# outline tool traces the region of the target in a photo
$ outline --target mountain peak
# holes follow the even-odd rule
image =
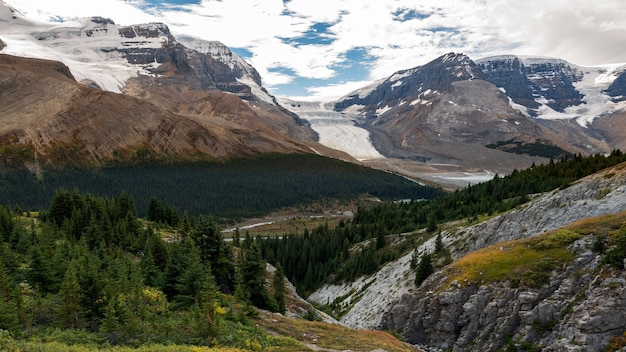
[[[483,79],[484,76],[479,66],[474,63],[466,54],[452,52],[441,56],[424,65],[405,70],[398,71],[386,79],[376,82],[365,90],[356,91],[339,100],[335,104],[335,110],[344,110],[352,106],[359,106],[358,110],[363,116],[371,117],[380,115],[381,111],[386,111],[385,107],[400,105],[404,101],[412,101],[423,95],[431,95],[435,92],[441,93],[450,89],[452,82],[464,80]]]

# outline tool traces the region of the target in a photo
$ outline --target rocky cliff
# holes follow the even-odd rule
[[[581,180],[567,188],[536,196],[531,202],[509,212],[471,226],[458,222],[442,225],[443,242],[450,251],[454,262],[434,274],[419,287],[413,284],[414,273],[410,266],[412,252],[386,266],[376,274],[342,285],[329,285],[312,294],[308,299],[322,303],[334,302],[345,307],[346,311],[339,321],[350,326],[361,328],[382,328],[400,332],[407,341],[421,346],[425,349],[451,349],[457,351],[494,351],[504,348],[543,348],[554,351],[599,351],[626,330],[625,272],[602,264],[603,255],[593,250],[598,238],[608,238],[624,230],[626,203],[626,165],[622,164]],[[430,239],[417,248],[418,253],[434,251],[434,239]],[[501,262],[514,264],[501,264],[508,269],[492,274],[489,270],[500,267]],[[542,252],[533,257],[520,254],[535,249]],[[590,220],[594,216],[605,216]]]
[[[541,102],[556,111],[562,112],[568,107],[582,104],[584,95],[575,87],[575,83],[580,82],[585,74],[582,69],[563,60],[551,59],[521,59],[515,56],[500,56],[476,61],[484,74],[485,79],[498,87],[502,87],[513,101],[528,108],[531,115],[536,116]]]

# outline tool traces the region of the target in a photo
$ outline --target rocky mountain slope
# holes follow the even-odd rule
[[[350,326],[361,328],[382,328],[400,332],[408,342],[432,348],[450,348],[456,351],[497,351],[509,343],[515,346],[538,346],[556,351],[599,351],[626,330],[626,308],[623,304],[625,288],[624,272],[602,264],[603,255],[591,249],[599,238],[608,238],[624,231],[626,204],[626,165],[622,164],[582,179],[567,188],[536,196],[532,201],[509,212],[470,226],[461,222],[442,225],[442,239],[454,262],[431,276],[419,288],[414,285],[414,270],[409,267],[413,253],[409,253],[372,275],[344,285],[328,285],[312,294],[308,299],[323,304],[333,303],[345,309],[339,321]],[[416,249],[417,253],[433,252],[436,240],[432,237]],[[489,271],[520,258],[521,262],[495,276]],[[530,249],[540,251],[536,257],[524,257],[521,250]]]
[[[237,97],[218,91],[199,91],[197,101],[190,100],[187,104],[174,104],[175,97],[158,105],[148,100],[104,91],[83,85],[75,81],[67,67],[57,62],[0,55],[1,72],[0,83],[3,93],[0,97],[0,114],[2,122],[0,129],[0,141],[7,145],[33,145],[42,158],[51,162],[97,160],[103,159],[156,157],[160,155],[177,155],[183,158],[212,157],[259,152],[307,152],[311,150],[303,144],[285,134],[264,119],[270,112],[256,113],[253,108]],[[308,130],[303,126],[297,127],[295,120],[283,113],[277,112],[286,119],[281,122],[295,129],[301,128],[305,136]],[[245,122],[239,123],[233,117],[248,118]],[[183,108],[189,109],[194,113],[180,112]],[[190,99],[195,95],[189,94],[184,97]]]
[[[186,40],[193,49],[177,41],[165,25],[157,23],[128,26],[117,25],[111,19],[96,17],[83,19],[77,23],[54,25],[37,23],[24,18],[19,12],[0,2],[0,37],[3,41],[2,52],[14,55],[2,55],[0,62],[2,66],[0,106],[1,116],[0,139],[13,151],[15,145],[24,145],[37,151],[41,159],[54,164],[115,159],[167,158],[174,155],[183,159],[210,158],[257,153],[272,153],[313,152],[312,145],[317,152],[345,156],[315,143],[317,135],[295,115],[278,106],[262,86],[259,72],[220,43]],[[31,153],[26,159],[39,158]]]
[[[377,149],[387,157],[417,160],[433,164],[445,163],[467,168],[485,168],[487,164],[504,166],[513,161],[517,168],[528,166],[539,157],[549,158],[565,153],[591,154],[608,152],[622,144],[619,136],[600,126],[607,124],[622,126],[618,117],[625,108],[621,101],[624,65],[590,68],[580,67],[558,59],[519,58],[514,56],[503,56],[474,61],[462,54],[448,53],[425,65],[398,72],[388,78],[351,93],[334,102],[335,111],[360,115],[360,125],[370,131],[372,140]]]

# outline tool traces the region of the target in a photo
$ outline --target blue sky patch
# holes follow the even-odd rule
[[[321,22],[315,24],[305,32],[304,32],[302,36],[293,38],[282,38],[282,41],[287,44],[297,47],[305,45],[327,45],[331,44],[334,40],[334,34],[328,30],[335,23],[327,23]]]
[[[250,50],[243,48],[232,48],[231,46],[230,50],[242,58],[247,59],[251,58],[253,55],[253,54]]]
[[[397,21],[403,22],[416,19],[421,20],[425,19],[431,16],[433,14],[419,12],[415,9],[401,8],[392,13],[393,19]]]

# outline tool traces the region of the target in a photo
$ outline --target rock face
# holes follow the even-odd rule
[[[540,105],[537,101],[544,101],[546,105],[558,112],[563,112],[565,108],[582,104],[583,94],[577,90],[574,84],[581,81],[584,75],[583,70],[563,60],[551,59],[529,59],[523,60],[515,56],[501,56],[492,58],[486,58],[477,62],[484,74],[485,79],[498,87],[502,87],[513,101],[528,108],[529,113],[533,116],[537,116],[537,109]]]
[[[608,271],[599,276],[599,255],[590,250],[592,240],[584,238],[572,245],[577,257],[573,265],[553,271],[548,285],[538,289],[511,288],[507,283],[487,285],[452,285],[442,291],[446,274],[445,270],[432,277],[413,294],[400,297],[384,315],[382,327],[402,331],[408,341],[461,351],[496,351],[505,346],[507,339],[543,347],[553,351],[601,351],[611,337],[621,335],[626,329],[625,277],[623,272]],[[594,215],[609,214],[626,210],[626,175],[623,165],[587,178],[566,189],[542,196],[526,206],[481,224],[450,234],[449,241],[453,248],[454,258],[459,258],[472,251],[501,242],[529,237]]]
[[[610,96],[614,102],[618,102],[626,100],[626,70],[622,71],[617,77],[611,84],[604,92]]]
[[[592,245],[586,239],[573,244],[578,257],[574,265],[553,272],[550,278],[550,284],[539,289],[515,288],[505,284],[459,286],[453,285],[441,292],[432,293],[444,279],[440,274],[432,277],[412,296],[403,296],[384,317],[383,328],[395,330],[399,327],[407,341],[420,345],[434,346],[444,349],[450,348],[455,351],[498,351],[508,344],[539,347],[546,351],[602,351],[611,337],[621,335],[626,328],[626,291],[623,273],[617,276],[605,277],[588,274],[598,271],[598,255],[587,249]]]
[[[556,268],[550,275],[549,283],[539,288],[514,287],[506,281],[489,284],[449,283],[447,267],[431,276],[418,288],[413,283],[414,274],[409,265],[411,253],[386,266],[375,274],[344,285],[326,286],[312,294],[309,299],[320,303],[337,302],[352,308],[340,318],[340,322],[358,328],[380,328],[396,331],[402,334],[407,342],[419,345],[426,350],[450,349],[456,351],[498,351],[510,343],[522,346],[541,346],[547,351],[601,351],[612,336],[620,336],[626,329],[626,272],[601,267],[599,255],[591,250],[594,237],[590,235],[581,238],[571,245],[571,251],[576,255],[572,265]],[[452,224],[442,230],[443,243],[451,252],[453,260],[457,260],[476,250],[508,241],[532,237],[592,216],[626,212],[626,166],[622,164],[581,180],[567,188],[536,196],[532,201],[523,206],[479,224],[471,226]],[[434,250],[434,238],[415,249],[420,252]]]

